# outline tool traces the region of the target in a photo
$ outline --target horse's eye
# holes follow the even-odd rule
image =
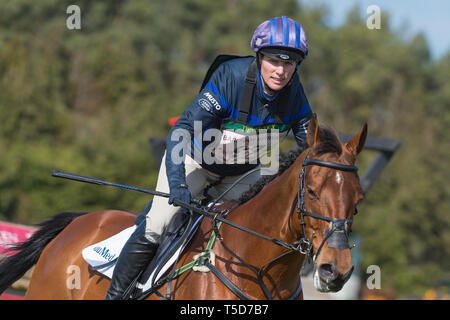
[[[318,197],[316,193],[309,187],[307,187],[308,194],[312,197],[317,199]]]

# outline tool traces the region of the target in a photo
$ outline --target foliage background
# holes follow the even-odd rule
[[[293,0],[280,0],[275,7],[270,0],[176,0],[130,1],[17,0],[0,2],[0,219],[27,224],[37,223],[60,211],[89,211],[111,208],[140,212],[150,199],[146,195],[52,178],[50,174],[53,168],[137,186],[154,188],[158,169],[153,160],[147,139],[152,136],[165,137],[168,131],[167,119],[180,114],[197,93],[206,70],[216,55],[223,53],[250,55],[249,41],[256,25],[273,16],[287,15],[300,21],[309,36],[310,54],[300,69],[300,75],[310,102],[320,121],[341,131],[355,133],[367,121],[370,135],[399,139],[403,144],[360,207],[354,228],[363,238],[362,270],[373,263],[382,267],[382,287],[394,291],[396,297],[421,296],[427,288],[440,286],[449,279],[450,262],[449,201],[450,54],[438,60],[431,60],[425,37],[420,33],[407,40],[403,39],[401,30],[391,30],[388,15],[382,15],[382,29],[367,30],[365,18],[358,7],[349,12],[346,22],[335,30],[323,23],[330,13],[326,7],[305,6]],[[81,30],[68,30],[66,8],[74,3],[81,7]],[[360,160],[362,168],[370,162],[371,156],[368,151]]]

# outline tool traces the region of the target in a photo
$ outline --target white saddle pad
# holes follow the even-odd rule
[[[122,249],[129,238],[136,228],[136,224],[109,238],[85,248],[82,251],[82,256],[89,265],[93,267],[97,267],[108,263],[118,258]],[[161,278],[170,266],[174,263],[195,233],[193,231],[190,236],[168,261],[162,268],[154,280],[154,282]],[[96,270],[100,273],[111,279],[115,266],[115,262],[103,268]],[[150,290],[152,281],[155,275],[153,272],[145,284],[138,284],[140,289],[143,291]],[[194,223],[193,229],[197,227],[202,217],[199,217]]]
[[[113,236],[102,241],[92,245],[82,250],[82,255],[85,260],[89,265],[93,267],[97,267],[105,264],[113,260],[118,258],[123,247],[128,239],[134,231],[136,229],[136,225],[128,228]],[[115,263],[102,269],[96,270],[111,279],[113,272],[115,265]]]

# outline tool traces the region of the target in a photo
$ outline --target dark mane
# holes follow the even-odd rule
[[[257,181],[250,189],[242,194],[238,201],[241,204],[246,202],[252,198],[258,193],[269,183],[274,179],[282,174],[285,170],[289,168],[292,164],[302,152],[305,149],[301,148],[296,148],[286,153],[280,153],[279,162],[279,169],[277,174],[264,176]]]
[[[320,128],[320,139],[321,143],[313,150],[317,155],[321,155],[327,153],[336,153],[341,156],[342,150],[342,145],[338,135],[334,129],[330,128]]]
[[[239,204],[243,204],[252,198],[264,188],[269,183],[274,179],[279,176],[294,163],[298,156],[305,150],[306,146],[303,148],[298,148],[293,149],[287,153],[280,153],[279,162],[280,167],[276,175],[265,176],[258,180],[247,192],[243,193],[238,200]],[[339,156],[342,152],[341,142],[335,130],[328,128],[320,128],[320,137],[321,143],[313,150],[318,156],[327,153],[337,153]]]

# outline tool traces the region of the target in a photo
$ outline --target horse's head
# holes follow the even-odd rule
[[[301,228],[300,232],[303,236],[303,241],[312,251],[314,266],[314,284],[316,289],[323,292],[332,291],[339,291],[350,277],[354,268],[352,264],[348,239],[357,205],[363,198],[363,194],[355,164],[356,157],[363,148],[367,134],[367,125],[347,143],[342,143],[333,131],[319,127],[315,114],[310,122],[308,130],[306,157],[303,161],[299,185],[298,209]]]

